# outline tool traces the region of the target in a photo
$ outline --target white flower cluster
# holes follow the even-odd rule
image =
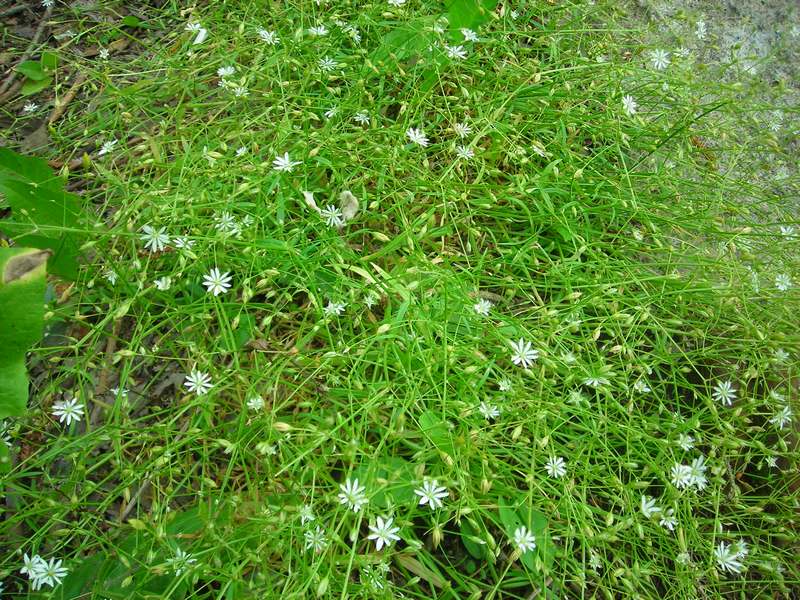
[[[31,587],[34,591],[38,590],[45,585],[52,587],[59,586],[68,573],[68,570],[62,566],[62,559],[51,558],[49,562],[37,554],[29,558],[26,553],[23,558],[24,567],[19,571],[28,577],[31,583]]]

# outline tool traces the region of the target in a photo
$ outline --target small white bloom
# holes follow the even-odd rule
[[[192,564],[196,563],[196,559],[190,554],[185,552],[180,548],[176,548],[175,556],[167,560],[167,564],[174,570],[176,577],[181,575],[186,569],[190,568]]]
[[[263,397],[257,395],[250,397],[247,401],[247,406],[250,410],[255,411],[259,411],[263,409],[265,405],[265,401],[264,401]]]
[[[242,146],[237,149],[235,153],[237,157],[240,157],[248,153],[248,149],[246,146]]]
[[[637,112],[638,104],[632,96],[628,95],[624,95],[622,101],[623,107],[625,111],[629,116],[633,116]]]
[[[789,353],[781,348],[777,348],[774,353],[773,356],[776,362],[782,363],[787,361],[789,358]]]
[[[385,518],[377,517],[375,526],[369,526],[370,533],[367,538],[376,542],[376,550],[380,551],[383,546],[389,547],[393,542],[401,539],[396,533],[401,529],[398,527],[393,527],[393,517],[387,517]]]
[[[661,513],[661,517],[659,520],[659,525],[669,530],[669,531],[673,531],[677,523],[676,519],[674,515],[674,509],[671,508],[666,511]]]
[[[281,172],[291,172],[295,166],[302,164],[301,161],[293,161],[291,160],[288,152],[285,152],[283,156],[277,155],[273,161],[273,166],[274,170]]]
[[[329,301],[323,311],[326,316],[337,316],[341,315],[344,311],[346,307],[346,303]]]
[[[695,439],[691,435],[684,433],[680,433],[676,439],[676,443],[679,447],[685,451],[691,450],[694,446]]]
[[[327,119],[330,119],[337,114],[339,108],[335,106],[325,112],[323,116]]]
[[[484,316],[488,316],[493,306],[492,302],[484,298],[480,298],[473,306],[474,311],[478,314]]]
[[[408,0],[388,0],[388,4],[395,7],[399,7],[403,6],[406,2]]]
[[[358,123],[364,125],[370,125],[370,117],[367,111],[359,111],[354,115],[353,119]]]
[[[775,279],[775,285],[778,290],[783,291],[788,291],[792,286],[792,282],[790,276],[787,274],[778,274]]]
[[[320,553],[326,549],[328,545],[328,541],[325,532],[319,525],[313,530],[308,530],[304,533],[305,543],[305,549],[309,550],[313,549],[315,553]]]
[[[313,36],[318,37],[324,36],[329,33],[328,29],[323,25],[316,25],[318,26],[313,26],[308,29],[308,33]]]
[[[745,559],[749,553],[748,545],[744,540],[740,538],[737,542],[733,543],[731,547],[734,552],[739,559]]]
[[[787,226],[781,225],[780,228],[781,235],[785,237],[793,237],[795,234],[795,227],[791,225],[785,225]]]
[[[458,159],[467,160],[472,158],[476,155],[473,150],[467,146],[461,145],[456,147],[456,154]]]
[[[371,308],[377,303],[380,298],[377,294],[369,292],[370,293],[365,294],[363,302],[367,308]]]
[[[258,28],[257,32],[260,39],[269,45],[277,45],[280,41],[279,37],[277,33],[273,31],[269,31],[263,28]]]
[[[678,463],[675,463],[671,471],[671,482],[679,489],[683,489],[687,488],[691,485],[692,479],[691,470],[689,466]]]
[[[651,391],[651,389],[645,380],[639,378],[634,384],[633,389],[638,392],[643,393],[647,393]]]
[[[8,448],[12,448],[12,442],[11,437],[9,433],[9,425],[4,421],[0,421],[0,439]]]
[[[660,49],[656,49],[650,52],[650,58],[653,68],[660,71],[666,69],[670,65],[670,61],[669,54],[666,50]]]
[[[706,472],[707,468],[705,464],[705,457],[701,455],[693,460],[689,467],[689,471],[690,484],[697,488],[699,490],[703,490],[707,484]]]
[[[576,363],[578,359],[575,353],[571,351],[564,351],[560,356],[561,360],[566,364],[570,365]]]
[[[453,127],[453,129],[458,136],[463,139],[470,135],[472,131],[471,127],[466,123],[456,123]]]
[[[223,66],[218,68],[217,73],[219,77],[223,78],[231,76],[235,73],[236,70],[234,66],[229,65],[227,66]]]
[[[467,55],[466,51],[463,46],[459,45],[453,46],[445,45],[445,49],[447,56],[451,59],[466,59]]]
[[[27,554],[24,554],[23,559],[23,566],[20,570],[20,573],[26,575],[31,579],[38,579],[39,575],[44,567],[46,567],[47,563],[42,557],[37,554],[29,558]]]
[[[27,102],[23,107],[22,112],[25,114],[31,114],[35,112],[38,108],[38,104],[31,102]]]
[[[184,385],[190,392],[194,392],[199,396],[205,395],[213,386],[211,382],[211,378],[207,373],[201,372],[194,368],[185,378]]]
[[[700,40],[704,40],[707,35],[707,28],[706,23],[702,20],[698,20],[695,29],[695,33],[696,37]]]
[[[166,233],[166,228],[161,228],[158,230],[149,225],[144,225],[141,229],[140,239],[145,242],[144,247],[152,252],[159,252],[164,250],[169,242],[169,237]]]
[[[217,267],[213,267],[203,278],[203,285],[207,288],[207,292],[217,296],[227,292],[231,287],[232,278],[228,272],[222,273]]]
[[[326,72],[330,72],[334,70],[338,67],[338,62],[331,58],[326,56],[318,61],[318,66],[321,71]]]
[[[489,404],[485,402],[481,402],[479,406],[478,410],[484,417],[487,421],[497,418],[500,414],[500,411],[497,406],[493,404]]]
[[[504,377],[498,381],[498,389],[503,392],[509,392],[512,388],[512,383],[509,379]]]
[[[769,419],[769,422],[774,425],[776,425],[782,430],[786,425],[791,423],[793,414],[791,409],[789,405],[784,405],[774,416]]]
[[[119,140],[113,139],[115,140],[109,140],[103,143],[98,153],[98,156],[103,156],[113,151]]]
[[[607,378],[598,376],[591,376],[584,379],[583,384],[589,387],[596,389],[609,384],[610,382]]]
[[[301,507],[300,511],[300,515],[301,525],[304,525],[308,523],[316,520],[316,516],[314,514],[312,506],[306,504]]]
[[[570,404],[577,406],[588,405],[588,401],[585,395],[579,390],[572,390],[569,395],[567,402]]]
[[[97,55],[100,60],[108,60],[110,56],[110,51],[106,48],[100,48],[98,51],[98,55]]]
[[[551,477],[558,478],[563,477],[566,473],[566,463],[562,457],[550,457],[544,467],[547,472]]]
[[[437,480],[425,480],[421,488],[415,489],[414,493],[420,497],[419,501],[419,505],[423,505],[427,504],[433,510],[443,506],[442,499],[447,498],[448,493],[445,487],[439,487]]]
[[[195,32],[196,35],[192,43],[193,45],[197,45],[202,44],[206,39],[209,32],[198,23],[191,22],[186,25],[185,30],[191,32]]]
[[[520,554],[524,554],[535,549],[536,545],[535,537],[525,526],[521,526],[516,528],[513,535],[513,543]]]
[[[427,147],[429,145],[429,141],[423,130],[419,128],[412,128],[407,129],[405,134],[411,143],[416,144],[423,147]]]
[[[154,284],[157,289],[161,291],[166,291],[170,289],[172,282],[171,277],[165,276],[154,280]]]
[[[234,97],[241,98],[249,96],[249,90],[245,87],[240,85],[232,87],[232,92]]]
[[[77,399],[74,398],[69,400],[57,402],[53,404],[52,414],[59,419],[60,422],[64,423],[68,426],[73,422],[78,422],[82,419],[84,412],[83,406],[79,404]]]
[[[539,358],[539,352],[533,348],[532,343],[521,338],[516,342],[512,341],[510,344],[512,351],[512,355],[511,359],[514,364],[527,369]]]
[[[733,547],[721,541],[718,546],[714,549],[714,557],[719,567],[723,572],[740,573],[743,567],[739,555]]]
[[[194,240],[191,240],[184,236],[180,236],[173,239],[172,242],[177,249],[184,249],[188,250],[195,244]]]
[[[736,398],[737,394],[736,390],[730,381],[724,381],[716,383],[712,393],[712,397],[723,405],[730,406]]]
[[[479,39],[476,33],[472,30],[468,28],[461,28],[460,31],[463,36],[465,41],[470,42],[479,42]]]
[[[344,484],[340,484],[340,492],[338,495],[339,502],[355,512],[359,512],[363,506],[367,504],[368,500],[365,494],[366,488],[360,485],[358,479],[352,480],[349,477]]]
[[[649,519],[654,515],[662,512],[662,509],[656,505],[655,499],[649,496],[642,495],[641,497],[640,508],[642,513],[645,517]]]
[[[42,559],[38,567],[35,583],[38,583],[37,588],[44,584],[54,587],[61,584],[63,580],[68,574],[68,570],[62,566],[62,559],[51,558],[48,563]]]
[[[339,228],[345,223],[342,211],[337,207],[333,205],[329,205],[320,210],[319,214],[329,227]]]

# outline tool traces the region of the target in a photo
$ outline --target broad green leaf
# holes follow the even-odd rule
[[[387,507],[389,496],[397,505],[414,501],[413,484],[414,476],[412,464],[400,457],[386,457],[381,459],[376,463],[369,463],[361,465],[355,469],[350,477],[358,480],[360,484],[370,490],[378,490],[375,494],[370,497],[370,502],[376,506]]]
[[[477,532],[468,521],[467,519],[462,519],[460,529],[461,540],[467,550],[472,557],[481,560],[486,559],[488,552],[487,545],[477,536]]]
[[[28,396],[28,382],[25,359],[28,349],[41,338],[44,321],[44,298],[46,286],[46,262],[50,252],[25,248],[1,248],[0,253],[0,313],[2,320],[0,333],[0,418],[24,415]]]
[[[58,600],[75,600],[82,598],[90,597],[99,570],[106,559],[102,554],[95,554],[79,561],[77,568],[71,570],[61,585],[53,593],[51,597]]]
[[[55,176],[44,160],[20,155],[0,147],[0,192],[12,210],[11,218],[0,222],[0,229],[19,245],[51,249],[54,254],[50,264],[50,271],[67,279],[76,280],[78,273],[78,255],[83,236],[79,231],[86,228],[87,217],[80,207],[80,198],[65,191],[63,179]]]
[[[141,27],[143,21],[137,17],[133,15],[126,15],[122,20],[122,25],[125,26],[134,28]]]
[[[462,28],[476,29],[491,18],[491,14],[497,4],[497,0],[454,0],[448,4],[448,10],[447,15],[450,28],[454,35],[458,34]]]
[[[35,94],[49,87],[52,82],[52,77],[48,76],[42,79],[36,80],[28,78],[24,81],[23,85],[20,91],[21,95],[26,96]]]
[[[255,318],[249,314],[244,312],[239,315],[239,323],[237,327],[233,332],[234,341],[235,347],[230,349],[232,351],[236,351],[240,350],[252,339],[256,326]]]
[[[42,65],[39,61],[29,61],[31,60],[20,63],[16,68],[17,71],[25,76],[27,79],[37,81],[42,80],[48,77],[48,75],[43,68]]]
[[[454,454],[454,448],[452,439],[447,424],[435,413],[431,411],[425,411],[420,415],[419,422],[421,433],[440,451],[450,455],[452,457]]]
[[[10,452],[8,446],[4,443],[0,443],[0,475],[6,474],[10,471],[11,467],[11,459]]]
[[[498,501],[498,510],[500,522],[506,535],[509,540],[513,539],[515,530],[519,527],[524,526],[532,532],[536,541],[536,551],[528,552],[519,557],[522,564],[532,571],[538,571],[536,558],[538,557],[541,565],[548,570],[552,567],[555,553],[555,547],[550,537],[549,532],[547,518],[543,513],[527,506],[525,499],[521,498],[516,504],[501,497]]]
[[[17,180],[56,191],[63,189],[64,185],[63,179],[53,173],[47,162],[41,159],[18,154],[6,148],[0,148],[0,182],[4,179]]]
[[[399,60],[404,60],[421,53],[432,43],[431,35],[427,28],[431,20],[418,20],[395,29],[385,35],[380,45],[373,53],[371,59],[376,62],[384,61],[393,55]]]
[[[58,57],[56,53],[44,51],[41,56],[40,63],[42,68],[45,72],[49,74],[56,70],[58,62]]]

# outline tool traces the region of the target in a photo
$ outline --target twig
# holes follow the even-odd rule
[[[28,60],[33,53],[36,46],[38,44],[53,10],[53,7],[48,7],[42,19],[28,48],[22,57],[18,64],[23,63]],[[13,83],[16,77],[17,71],[12,68],[11,72],[0,87],[0,99]]]
[[[151,485],[151,480],[149,477],[144,480],[125,507],[120,511],[119,520],[120,523],[126,519],[136,505],[141,496]],[[187,418],[184,422],[179,433],[173,441],[179,440],[183,434],[187,431],[191,418]]]
[[[25,10],[26,6],[24,5],[17,5],[10,8],[0,12],[0,18],[10,17],[16,14]]]
[[[48,124],[52,124],[63,115],[68,105],[75,97],[81,85],[86,82],[87,78],[86,74],[80,74],[67,92],[55,106],[48,120]]]

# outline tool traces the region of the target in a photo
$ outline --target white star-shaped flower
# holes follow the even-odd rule
[[[369,526],[370,533],[367,538],[376,542],[376,548],[379,552],[384,546],[389,547],[393,542],[402,539],[396,533],[399,531],[400,527],[393,527],[393,517],[377,517],[375,526]]]
[[[414,493],[420,497],[419,501],[419,505],[423,505],[427,504],[433,510],[443,506],[442,499],[447,498],[448,493],[445,487],[439,487],[437,480],[426,480],[420,488],[414,490]]]
[[[232,278],[228,272],[221,273],[218,268],[214,267],[203,278],[203,285],[207,288],[207,292],[217,296],[227,292],[231,287]]]
[[[511,359],[513,363],[526,369],[530,368],[539,356],[539,352],[535,350],[530,342],[520,338],[517,342],[510,342],[512,353]]]
[[[283,156],[277,155],[273,161],[273,166],[274,170],[281,172],[291,172],[295,166],[302,164],[301,161],[292,161],[290,157],[288,152],[284,152]]]
[[[184,385],[190,392],[194,392],[199,396],[205,395],[213,386],[211,382],[211,378],[208,374],[195,369],[194,369],[185,377]]]

